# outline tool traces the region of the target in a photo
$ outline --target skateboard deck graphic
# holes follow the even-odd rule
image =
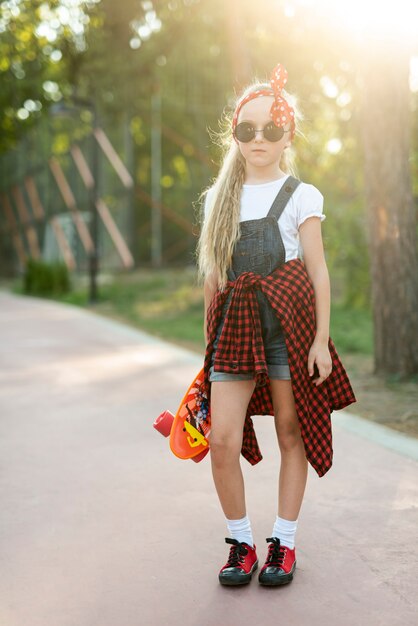
[[[192,459],[196,462],[202,460],[209,450],[210,416],[208,399],[202,390],[203,376],[203,367],[189,387],[180,404],[174,417],[170,411],[165,411],[154,421],[154,428],[163,435],[170,438],[170,448],[175,456],[181,459]]]

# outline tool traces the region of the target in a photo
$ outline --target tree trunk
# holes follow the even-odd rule
[[[399,46],[386,46],[384,50],[370,41],[369,55],[363,66],[362,94],[362,127],[365,163],[365,182],[370,248],[374,329],[374,360],[376,373],[393,374],[404,377],[418,372],[418,274],[416,213],[413,199],[410,168],[411,100],[408,80],[409,70],[409,54]]]
[[[243,15],[246,16],[242,9],[242,3],[238,0],[228,0],[225,4],[226,31],[229,45],[229,50],[230,64],[233,82],[233,84],[238,94],[252,79],[252,67],[250,53],[246,41],[245,24],[243,20]]]

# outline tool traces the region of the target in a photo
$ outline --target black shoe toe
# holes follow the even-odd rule
[[[270,586],[275,586],[285,584],[291,582],[293,578],[293,574],[294,570],[286,574],[281,568],[276,567],[272,566],[267,566],[259,575],[259,583],[263,585]]]
[[[258,566],[258,561],[256,561],[253,566],[249,573],[245,573],[242,569],[233,567],[226,568],[219,573],[219,580],[221,584],[233,586],[238,585],[243,585],[248,583],[251,581],[252,575],[256,570]]]

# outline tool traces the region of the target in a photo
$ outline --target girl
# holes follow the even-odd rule
[[[251,419],[252,415],[273,414],[281,456],[277,516],[274,522],[265,563],[259,574],[259,583],[271,586],[285,584],[292,580],[296,568],[295,535],[307,478],[308,460],[321,477],[332,464],[332,447],[330,413],[355,401],[350,383],[329,336],[330,288],[321,235],[323,197],[317,188],[293,177],[285,156],[297,131],[295,109],[283,88],[287,80],[286,68],[279,64],[273,71],[270,83],[253,84],[238,98],[230,127],[228,146],[219,175],[212,188],[206,192],[205,215],[197,250],[200,274],[204,277],[205,311],[204,331],[206,343],[205,366],[205,385],[211,408],[210,454],[214,482],[230,535],[225,541],[231,545],[228,560],[219,573],[220,584],[241,585],[249,582],[259,563],[246,509],[244,486],[239,457],[240,451],[253,465],[261,459]]]

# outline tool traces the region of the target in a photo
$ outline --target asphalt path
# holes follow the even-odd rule
[[[0,292],[0,626],[277,626],[410,626],[418,624],[418,441],[343,411],[333,413],[334,465],[321,479],[309,465],[308,481],[296,537],[297,567],[293,583],[279,588],[260,588],[255,575],[249,587],[227,589],[219,585],[217,575],[228,554],[225,522],[212,481],[209,455],[200,464],[179,460],[170,453],[167,441],[151,427],[155,418],[163,409],[175,410],[187,386],[202,365],[202,357],[76,307]],[[261,564],[275,517],[279,455],[272,418],[257,416],[254,421],[264,460],[253,468],[242,458],[248,509]]]

